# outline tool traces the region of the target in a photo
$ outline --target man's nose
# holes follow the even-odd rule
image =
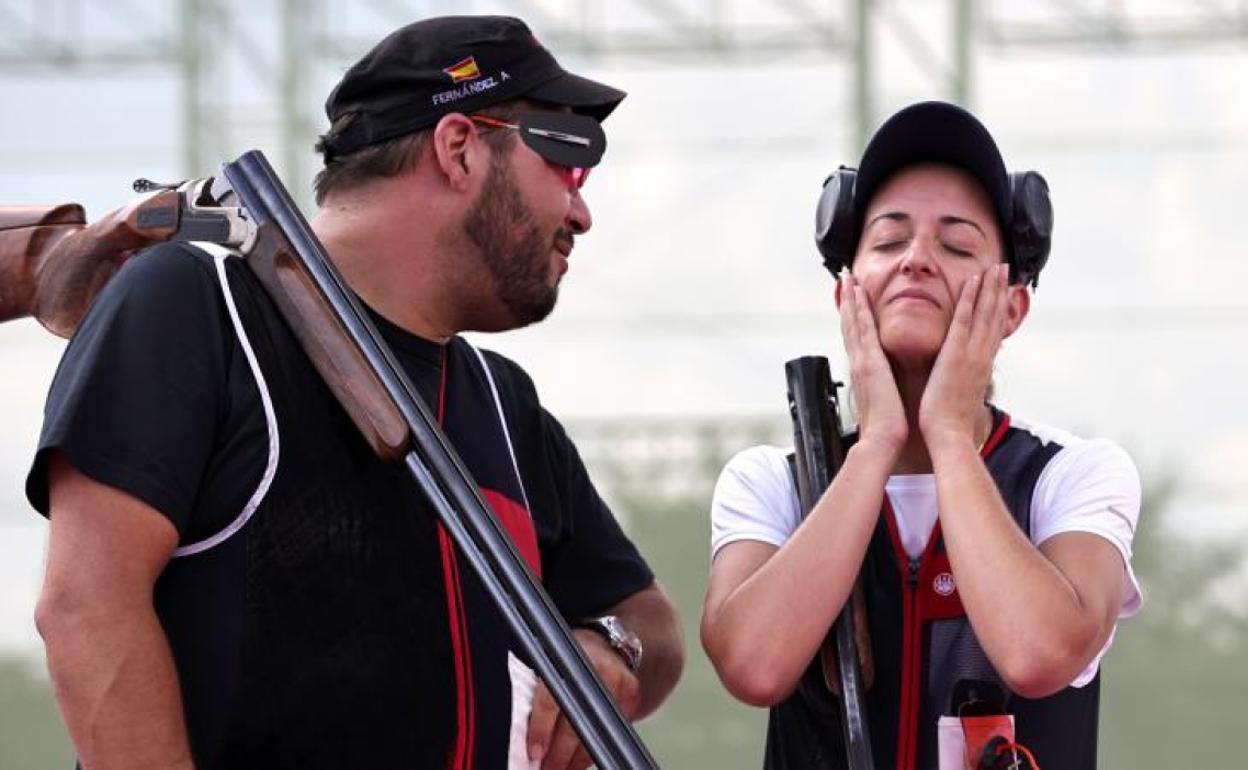
[[[587,204],[579,190],[573,189],[571,203],[567,219],[569,228],[573,233],[578,235],[586,232],[592,227],[592,217]]]

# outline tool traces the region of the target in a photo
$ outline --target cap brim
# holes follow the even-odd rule
[[[932,101],[911,105],[896,113],[878,129],[868,144],[858,169],[854,193],[855,209],[862,214],[877,190],[892,175],[906,166],[924,162],[944,163],[962,168],[978,180],[995,208],[999,220],[1004,224],[1009,222],[1011,215],[1008,175],[1001,155],[990,133],[971,113],[953,104]]]
[[[593,117],[600,121],[604,120],[625,97],[626,93],[601,83],[565,71],[558,76],[526,92],[525,96],[553,104],[570,107],[575,112]]]

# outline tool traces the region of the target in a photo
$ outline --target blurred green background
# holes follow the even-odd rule
[[[1245,557],[1238,543],[1194,542],[1177,536],[1175,514],[1170,514],[1171,487],[1163,482],[1147,489],[1133,563],[1147,595],[1144,613],[1119,625],[1118,638],[1104,664],[1100,765],[1107,770],[1168,770],[1179,767],[1226,767],[1226,747],[1244,726],[1244,707],[1248,700],[1248,618],[1228,611],[1221,596],[1243,586],[1235,576]],[[697,626],[709,560],[707,506],[716,468],[725,457],[713,451],[688,472],[697,479],[684,494],[655,497],[642,468],[612,468],[596,462],[598,475],[614,486],[614,504],[630,522],[630,530],[680,607],[688,651],[688,668],[674,696],[657,714],[641,724],[641,734],[664,768],[683,770],[760,767],[766,712],[735,703],[720,686],[698,643]],[[63,770],[72,766],[72,755],[39,661],[12,658],[0,661],[0,770]]]

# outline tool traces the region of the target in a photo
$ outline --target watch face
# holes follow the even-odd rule
[[[638,636],[626,628],[617,616],[607,615],[596,619],[595,624],[605,635],[610,645],[624,660],[631,671],[636,672],[640,667],[643,651],[641,642]]]
[[[607,615],[600,618],[600,622],[613,640],[621,637],[626,633],[623,625],[616,616]]]

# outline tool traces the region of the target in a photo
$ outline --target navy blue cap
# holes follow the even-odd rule
[[[980,183],[994,208],[1004,237],[1013,218],[1009,178],[1004,162],[995,142],[985,126],[969,112],[953,103],[927,101],[911,105],[895,113],[875,133],[866,147],[858,168],[854,191],[854,207],[860,217],[879,188],[896,172],[908,166],[926,162],[944,163],[964,169]]]

